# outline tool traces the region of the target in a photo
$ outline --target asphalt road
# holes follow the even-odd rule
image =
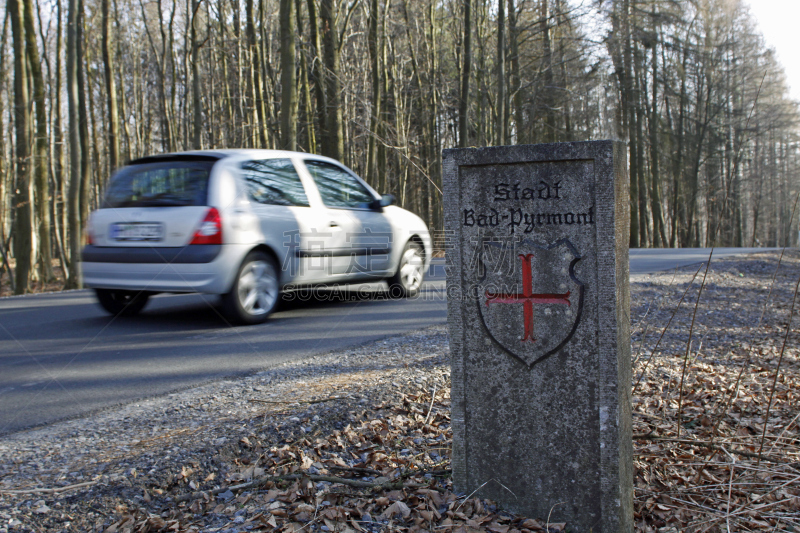
[[[0,434],[6,434],[148,397],[167,393],[218,379],[260,371],[280,363],[361,344],[447,321],[443,262],[437,259],[431,267],[421,299],[393,300],[386,298],[384,284],[374,284],[332,292],[319,290],[314,298],[298,297],[286,301],[266,324],[249,327],[232,327],[218,314],[215,298],[198,295],[163,295],[153,298],[141,314],[133,318],[111,318],[102,311],[88,290],[0,299]],[[684,250],[631,250],[631,273],[661,271],[706,260],[708,249]],[[755,249],[717,249],[714,257],[751,252]]]
[[[679,266],[686,266],[703,262],[709,258],[711,248],[684,248],[680,249],[630,249],[630,274],[636,274],[649,273],[672,269]],[[715,248],[713,252],[713,259],[719,259],[744,254],[780,250],[780,248]]]

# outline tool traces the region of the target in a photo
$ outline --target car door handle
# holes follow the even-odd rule
[[[334,221],[330,221],[329,224],[329,226],[333,228],[334,227],[338,228],[339,226],[338,222]]]

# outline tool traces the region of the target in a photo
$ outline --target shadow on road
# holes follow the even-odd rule
[[[208,295],[173,295],[173,296],[153,298],[139,315],[132,317],[117,317],[113,322],[129,326],[138,323],[153,325],[163,324],[173,327],[185,325],[195,329],[216,328],[230,324],[223,314],[219,297]],[[278,306],[271,317],[269,322],[280,322],[288,318],[296,318],[285,314],[305,309],[320,309],[369,302],[386,302],[402,300],[412,301],[416,298],[400,298],[392,295],[387,287],[374,284],[368,285],[342,285],[293,289],[282,293]],[[99,324],[107,324],[108,318],[104,317],[92,318]],[[423,287],[422,298],[427,293]]]

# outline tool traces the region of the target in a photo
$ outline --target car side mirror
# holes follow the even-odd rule
[[[390,194],[386,194],[380,197],[382,198],[374,199],[370,204],[370,208],[377,211],[381,211],[385,207],[394,204],[396,199],[394,195]]]

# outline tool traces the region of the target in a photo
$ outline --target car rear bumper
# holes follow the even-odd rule
[[[81,269],[84,286],[92,288],[102,288],[152,291],[157,292],[195,292],[221,294],[229,290],[242,260],[251,247],[247,245],[189,246],[180,248],[136,247],[102,247],[88,246],[83,249]]]
[[[208,263],[214,260],[222,250],[222,245],[194,245],[178,247],[107,247],[88,245],[82,251],[81,258],[82,262],[107,263],[154,264],[187,264]]]

